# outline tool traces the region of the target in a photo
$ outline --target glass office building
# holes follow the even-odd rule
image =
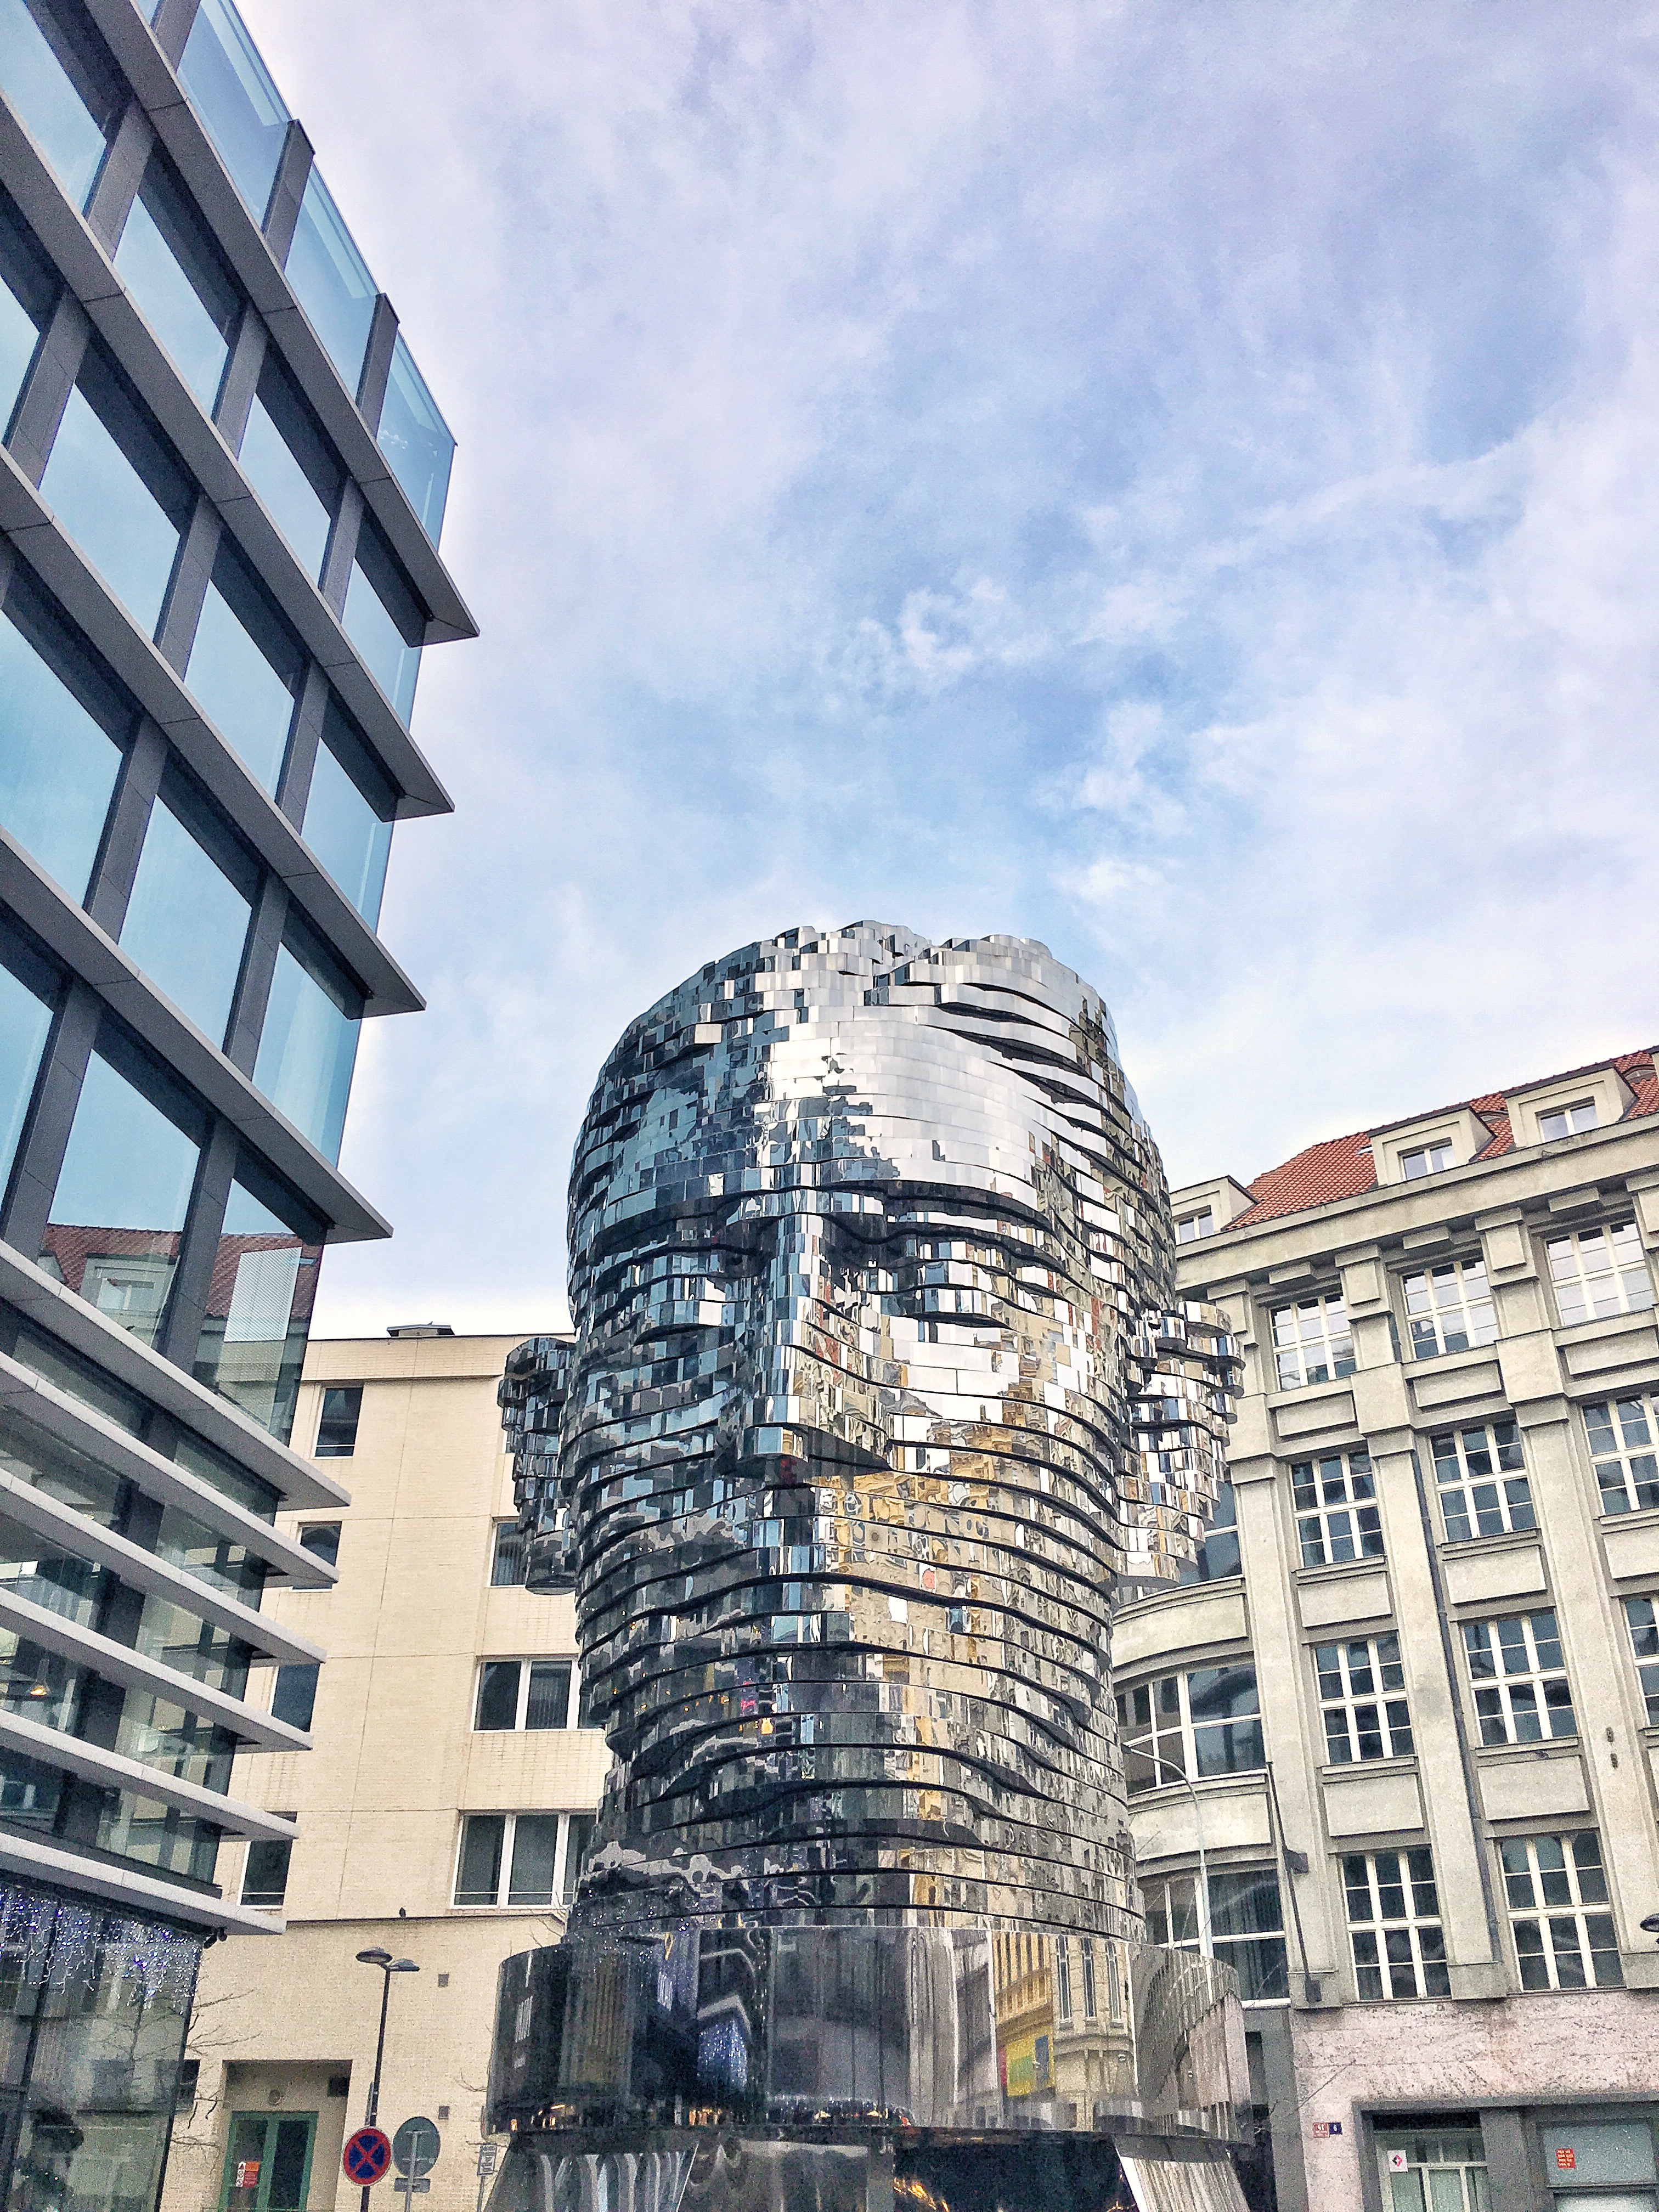
[[[408,729],[422,650],[474,629],[437,551],[453,444],[387,301],[230,0],[0,0],[0,2211],[146,2212],[156,2197],[199,1952],[221,1931],[281,1926],[222,1895],[215,1874],[222,1838],[281,1846],[293,1823],[228,1795],[237,1750],[304,1748],[302,1718],[270,1694],[272,1667],[313,1669],[321,1653],[260,1610],[268,1583],[325,1587],[332,1565],[275,1528],[277,1509],[337,1504],[344,1493],[289,1437],[323,1248],[387,1231],[336,1168],[361,1023],[421,1002],[375,933],[393,822],[449,806]]]

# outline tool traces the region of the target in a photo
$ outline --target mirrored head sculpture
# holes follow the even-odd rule
[[[1199,1538],[1221,1478],[1237,1352],[1216,1312],[1177,1299],[1167,1186],[1099,997],[1038,944],[998,937],[934,944],[898,927],[862,923],[835,933],[797,929],[706,966],[629,1025],[602,1068],[574,1149],[568,1218],[573,1340],[536,1339],[513,1355],[502,1391],[534,1588],[575,1589],[586,1721],[604,1728],[615,1759],[564,1944],[507,1964],[493,2092],[501,2124],[553,2130],[698,2114],[769,2123],[1096,2132],[1127,2124],[1226,2131],[1237,2039],[1221,1969],[1188,1954],[1149,1954],[1141,1941],[1109,1664],[1114,1586],[1170,1577]],[[605,1982],[617,2049],[598,2055],[590,2012]]]

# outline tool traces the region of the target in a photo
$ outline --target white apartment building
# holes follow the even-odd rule
[[[1641,1923],[1659,1910],[1659,1339],[1653,1310],[1659,1231],[1659,1086],[1644,1050],[1313,1146],[1246,1186],[1224,1176],[1176,1193],[1182,1291],[1222,1304],[1245,1346],[1246,1386],[1231,1448],[1231,1488],[1182,1587],[1129,1597],[1116,1622],[1115,1665],[1144,1899],[1155,1939],[1212,1947],[1243,1973],[1282,2212],[1547,2212],[1571,2204],[1648,2212],[1659,2202],[1659,1947]]]
[[[379,2122],[389,2135],[407,2118],[430,2118],[442,2140],[422,2212],[473,2212],[498,1965],[510,1953],[557,1940],[608,1759],[600,1732],[580,1727],[573,1601],[526,1591],[496,1395],[507,1356],[521,1336],[459,1336],[428,1324],[364,1340],[312,1340],[296,1413],[294,1441],[349,1488],[350,1504],[282,1516],[280,1526],[338,1572],[332,1588],[268,1599],[271,1617],[328,1649],[327,1664],[268,1670],[263,1701],[312,1734],[311,1752],[238,1759],[235,1791],[295,1820],[296,1839],[222,1849],[217,1879],[242,1907],[286,1926],[279,1937],[229,1939],[205,1953],[162,2199],[163,2212],[319,2212],[358,2201],[340,2166],[343,2137],[365,2120],[384,1974],[356,1954],[377,1947],[420,1970],[392,1975]],[[389,2177],[376,2188],[382,2212],[409,2203]]]

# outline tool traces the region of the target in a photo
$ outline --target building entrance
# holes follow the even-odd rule
[[[240,2112],[233,2114],[219,2212],[304,2212],[318,2118],[315,2112]]]
[[[1390,2212],[1491,2212],[1492,2203],[1482,2136],[1477,2130],[1379,2132],[1376,2140],[1382,2175],[1383,2202]]]

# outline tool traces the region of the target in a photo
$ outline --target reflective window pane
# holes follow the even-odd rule
[[[511,1905],[545,1905],[552,1902],[560,1818],[556,1814],[519,1814],[515,1821],[507,1902]]]
[[[120,937],[122,946],[177,1006],[215,1043],[222,1042],[228,1023],[252,910],[251,891],[233,880],[206,842],[205,805],[176,786],[159,797],[153,806]]]
[[[123,756],[114,732],[126,733],[137,719],[40,594],[21,578],[13,578],[0,623],[0,823],[76,899],[84,896]]]
[[[33,357],[40,333],[49,319],[60,287],[10,200],[0,191],[0,417],[9,418]]]
[[[310,411],[272,353],[267,355],[239,455],[243,471],[307,574],[314,580],[320,575],[333,514],[337,505],[343,478],[342,469]]]
[[[45,960],[11,930],[0,927],[0,1190],[9,1176],[52,1021],[58,981]]]
[[[266,791],[275,795],[281,777],[296,696],[303,676],[304,655],[235,554],[222,543],[186,667],[185,682],[208,716]]]
[[[372,321],[377,288],[316,167],[311,168],[285,270],[291,287],[349,392],[356,397]]]
[[[331,702],[307,796],[302,836],[334,881],[373,928],[378,922],[390,846],[395,800],[390,786],[334,702]]]
[[[179,64],[179,76],[242,198],[257,221],[263,221],[289,120],[284,103],[230,0],[202,0]]]
[[[270,1708],[273,1717],[302,1730],[309,1730],[312,1725],[319,1669],[319,1662],[298,1662],[279,1667]]]
[[[425,623],[418,606],[378,531],[364,520],[343,614],[343,626],[398,718],[407,725],[412,708]]]
[[[40,486],[41,495],[143,630],[155,634],[192,495],[189,481],[148,417],[94,343],[88,350],[49,455]]]
[[[88,1064],[50,1215],[41,1261],[72,1290],[149,1344],[155,1341],[165,1313],[204,1130],[198,1112],[107,1018]]]
[[[322,1231],[257,1161],[244,1156],[227,1206],[194,1371],[198,1380],[228,1398],[283,1442],[289,1440],[315,1295],[322,1245]]]
[[[434,546],[440,541],[455,443],[400,333],[396,338],[378,434],[380,447]]]
[[[115,253],[115,266],[152,327],[206,412],[212,412],[240,303],[236,289],[165,160],[153,154]]]
[[[118,117],[120,88],[109,58],[94,43],[83,23],[39,0],[0,0],[0,86],[58,175],[71,201],[83,207],[100,167],[108,137]]]
[[[362,1017],[362,1000],[308,932],[292,918],[277,957],[253,1077],[255,1085],[329,1160],[337,1160]]]

